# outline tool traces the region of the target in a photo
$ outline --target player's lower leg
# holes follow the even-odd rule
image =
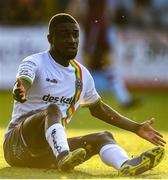
[[[101,159],[106,165],[114,167],[115,169],[119,169],[123,163],[130,159],[125,150],[122,148],[117,144],[106,144],[108,145],[104,145],[100,150],[99,154]]]
[[[100,151],[100,157],[105,164],[113,167],[119,171],[119,175],[124,176],[138,175],[151,169],[159,164],[163,158],[164,154],[164,148],[162,147],[155,147],[144,152],[137,157],[132,159],[130,159],[124,149],[122,149],[119,145],[115,144],[108,144],[104,146],[103,146]]]
[[[77,149],[71,152],[69,151],[69,147],[64,129],[61,124],[58,123],[53,125],[46,131],[46,138],[57,160],[57,163],[58,169],[63,170],[68,170],[72,169],[76,166],[80,164],[84,161],[86,155],[86,151],[82,148]]]
[[[46,139],[54,154],[56,158],[58,168],[62,170],[67,170],[72,169],[76,166],[83,162],[85,158],[86,153],[84,149],[78,149],[72,152],[69,151],[69,146],[67,141],[67,137],[65,132],[65,128],[63,127],[61,123],[62,115],[57,105],[53,104],[50,104],[46,110],[45,125],[45,135]]]

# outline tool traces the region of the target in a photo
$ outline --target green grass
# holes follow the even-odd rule
[[[76,168],[73,172],[69,173],[63,173],[56,170],[50,169],[40,169],[22,168],[10,167],[5,161],[3,155],[2,149],[3,135],[6,127],[10,119],[12,108],[12,98],[10,93],[4,92],[0,92],[0,178],[35,178],[72,179],[86,179],[118,178],[122,178],[117,176],[117,172],[111,167],[104,165],[101,161],[97,155]],[[89,133],[107,130],[111,131],[115,137],[118,143],[127,151],[130,156],[134,155],[135,156],[148,148],[154,147],[153,145],[146,141],[138,137],[132,133],[113,127],[91,117],[87,109],[81,109],[75,114],[74,118],[70,124],[67,129],[68,137],[82,135]],[[155,116],[156,121],[154,127],[161,131],[167,141],[168,137],[168,122],[167,124],[168,116],[167,112],[168,104],[168,96],[167,92],[148,92],[144,93],[140,92],[136,92],[135,95],[141,98],[142,102],[141,106],[137,108],[129,110],[124,110],[119,108],[117,103],[115,99],[108,94],[103,94],[103,100],[120,112],[124,115],[133,119],[139,122]],[[154,179],[168,178],[168,155],[167,157],[168,150],[166,144],[166,153],[165,157],[159,166],[141,175],[132,178]]]

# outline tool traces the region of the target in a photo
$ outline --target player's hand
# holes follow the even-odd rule
[[[153,144],[159,146],[157,145],[164,146],[166,144],[165,140],[164,140],[162,135],[151,126],[154,122],[154,118],[151,119],[146,121],[141,124],[139,130],[138,128],[137,135],[138,135],[143,138],[147,140]]]
[[[23,85],[21,80],[18,78],[17,77],[16,83],[13,90],[13,96],[16,101],[23,103],[27,100],[26,97],[26,91]]]

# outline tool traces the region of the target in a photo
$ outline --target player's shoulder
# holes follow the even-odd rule
[[[48,55],[48,51],[45,51],[37,53],[27,56],[26,58],[22,60],[22,63],[26,63],[31,64],[35,66],[40,66],[44,61],[43,60],[45,57],[46,59]]]

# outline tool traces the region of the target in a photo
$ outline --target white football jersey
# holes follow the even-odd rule
[[[24,59],[21,63],[18,70],[17,77],[28,80],[32,84],[26,95],[27,101],[23,103],[18,102],[14,100],[14,106],[13,110],[11,124],[17,124],[17,119],[23,115],[35,110],[41,110],[46,109],[48,105],[53,103],[58,105],[62,113],[63,118],[67,118],[67,110],[72,103],[75,93],[75,89],[76,85],[75,84],[76,80],[75,69],[70,63],[68,67],[65,67],[59,64],[53,59],[48,51],[47,51],[32,55]],[[82,88],[79,100],[75,103],[74,108],[76,111],[79,106],[88,106],[97,102],[100,98],[95,88],[94,82],[88,70],[82,65],[74,60],[75,64],[76,64],[80,67],[82,76],[81,81],[82,79]],[[71,118],[70,116],[67,121],[69,122]]]

